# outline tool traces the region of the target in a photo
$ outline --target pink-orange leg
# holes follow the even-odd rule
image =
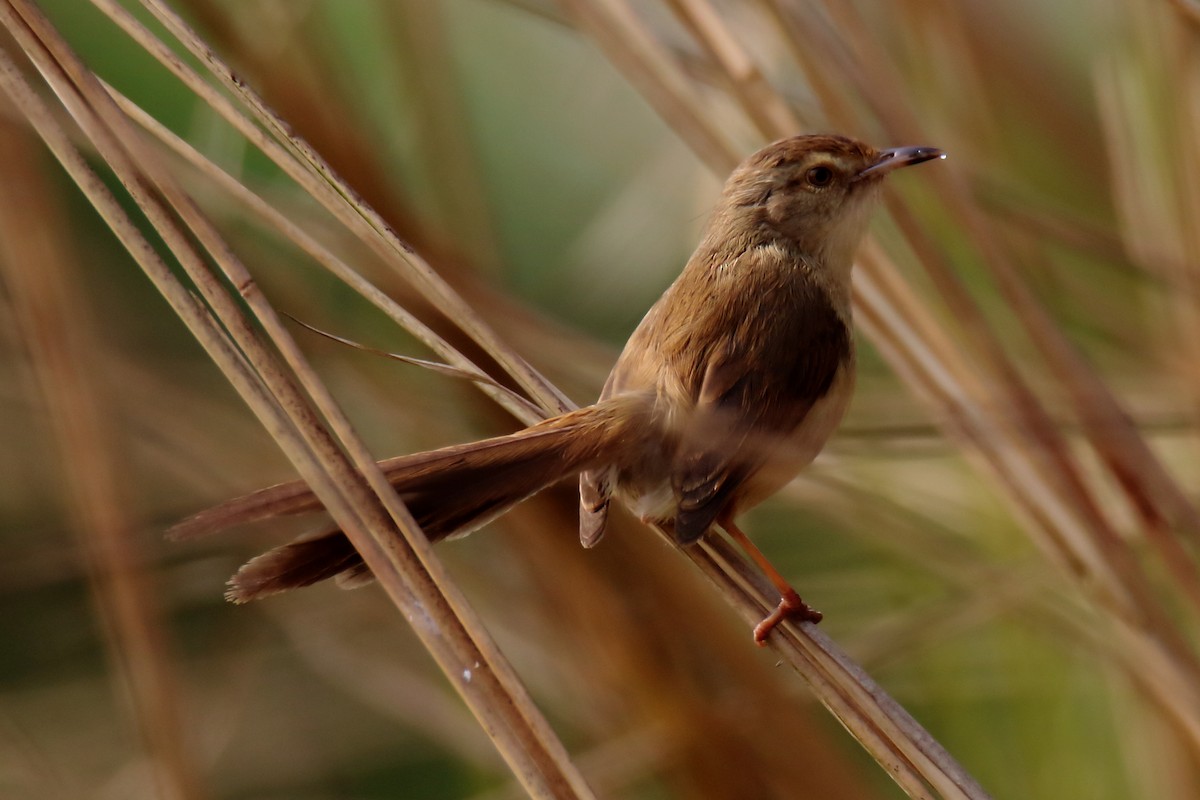
[[[767,636],[784,618],[789,618],[816,623],[821,621],[823,615],[805,603],[762,552],[734,522],[731,518],[723,518],[718,523],[760,568],[780,593],[781,597],[779,603],[772,612],[755,626],[753,634],[755,642],[760,646],[765,646]]]

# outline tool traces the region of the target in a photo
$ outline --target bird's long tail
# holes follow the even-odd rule
[[[567,413],[511,435],[380,461],[380,466],[430,540],[435,541],[474,530],[545,487],[594,465],[612,462],[633,437],[644,437],[652,409],[651,398],[626,395]],[[371,580],[370,572],[346,536],[337,528],[299,538],[250,560],[231,580],[227,597],[234,602],[245,602],[336,576],[344,586]],[[192,538],[240,524],[276,516],[321,510],[321,503],[302,480],[266,488],[202,511],[175,525],[167,534],[176,539]]]

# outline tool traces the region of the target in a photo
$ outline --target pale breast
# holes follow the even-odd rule
[[[757,472],[750,476],[737,496],[735,513],[740,513],[760,503],[791,481],[815,459],[840,424],[852,398],[856,377],[854,350],[851,345],[850,356],[839,369],[827,393],[815,402],[801,423]]]

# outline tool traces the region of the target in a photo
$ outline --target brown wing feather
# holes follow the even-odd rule
[[[672,464],[671,480],[679,502],[674,534],[681,543],[697,540],[725,509],[732,493],[763,464],[771,449],[800,426],[814,403],[828,392],[839,368],[850,355],[850,338],[847,328],[820,286],[799,279],[779,289],[790,294],[767,318],[748,313],[743,318],[762,326],[758,331],[742,329],[709,350],[694,413],[688,420]]]

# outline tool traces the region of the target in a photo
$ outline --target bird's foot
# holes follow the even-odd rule
[[[760,646],[765,646],[767,637],[776,626],[785,619],[793,619],[799,622],[819,623],[823,617],[821,613],[804,602],[794,590],[789,590],[783,594],[776,608],[765,618],[756,625],[753,632],[755,642]]]

